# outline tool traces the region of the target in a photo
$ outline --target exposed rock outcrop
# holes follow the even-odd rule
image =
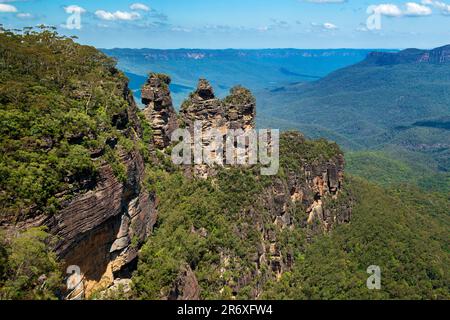
[[[142,243],[150,233],[156,218],[155,197],[139,187],[144,171],[143,161],[140,155],[136,153],[123,155],[123,160],[127,167],[128,177],[126,182],[118,181],[109,165],[105,165],[101,168],[99,180],[96,188],[66,204],[62,210],[55,215],[47,219],[44,224],[48,226],[51,233],[57,235],[60,240],[56,247],[56,251],[66,264],[79,266],[85,280],[86,296],[94,290],[106,287],[113,282],[115,273],[125,272],[124,268],[135,260],[137,256],[138,245]],[[130,243],[134,240],[134,246]]]
[[[236,130],[241,129],[245,133],[255,128],[256,107],[256,103],[255,99],[249,90],[239,86],[235,87],[230,90],[230,95],[223,100],[216,98],[212,87],[208,81],[200,78],[197,88],[181,106],[180,115],[181,122],[190,132],[193,137],[195,122],[201,123],[201,129],[202,133],[206,133],[213,129],[217,130],[223,137],[222,142],[224,142],[226,137],[227,131],[231,129]],[[225,149],[216,148],[216,140],[204,135],[202,141],[203,148],[212,150],[211,158],[219,157],[224,159],[225,155]],[[188,168],[194,170],[194,176],[206,178],[214,174],[214,169],[211,165],[196,165],[190,168]],[[221,153],[216,155],[216,149]]]
[[[184,101],[181,107],[180,116],[181,121],[185,128],[187,128],[193,137],[194,131],[194,125],[196,121],[202,121],[202,131],[205,132],[209,129],[214,128],[225,132],[227,125],[224,108],[221,99],[216,98],[212,87],[209,82],[200,78],[196,91],[190,94],[189,98]],[[205,140],[204,144],[208,144]]]
[[[138,250],[150,234],[157,218],[157,200],[155,195],[150,193],[142,187],[145,171],[145,164],[141,153],[136,150],[126,151],[115,144],[111,145],[119,155],[119,160],[126,169],[126,179],[121,181],[117,178],[111,165],[105,162],[100,166],[98,177],[94,186],[88,191],[63,204],[63,208],[58,213],[38,223],[47,226],[50,232],[58,237],[59,241],[54,249],[67,266],[74,265],[79,266],[83,278],[84,296],[88,297],[93,292],[104,289],[114,284],[115,278],[129,277],[137,262]],[[122,127],[124,134],[135,140],[142,138],[142,130],[137,113],[137,107],[126,85],[123,94],[129,105],[125,114],[120,116],[121,122],[125,123]],[[125,129],[129,123],[131,129]]]
[[[177,119],[177,115],[173,106],[169,85],[170,85],[171,81],[170,77],[161,74],[151,73],[147,81],[142,90],[142,103],[146,106],[144,110],[144,114],[152,129],[154,142],[155,146],[160,149],[167,147],[170,143],[171,134],[178,126]]]
[[[169,300],[198,300],[200,296],[200,288],[195,274],[189,266],[184,266],[186,267],[182,268],[175,282],[174,286],[170,292],[167,298]]]
[[[100,290],[107,297],[120,293],[123,286],[128,295],[130,288],[129,277],[137,262],[138,250],[151,233],[157,217],[157,197],[142,187],[145,173],[145,164],[142,154],[135,149],[128,151],[121,148],[116,139],[111,139],[107,145],[118,153],[120,162],[126,169],[125,179],[119,179],[114,173],[112,166],[105,161],[100,166],[97,177],[88,190],[62,204],[62,209],[52,216],[42,215],[21,223],[18,228],[43,225],[47,226],[50,233],[57,236],[59,240],[55,247],[56,252],[66,265],[79,267],[82,281],[67,297],[75,299],[87,297]],[[254,268],[225,284],[235,293],[255,281],[259,282],[250,294],[257,299],[267,274],[263,270],[270,270],[278,277],[291,268],[293,261],[293,254],[280,250],[278,229],[302,227],[308,229],[309,236],[330,231],[336,224],[348,222],[351,216],[351,205],[348,201],[334,202],[341,193],[343,182],[344,158],[340,153],[330,158],[311,162],[299,158],[300,170],[286,172],[284,177],[275,176],[250,208],[243,208],[242,215],[252,220],[260,235],[261,242],[252,258]],[[195,121],[202,121],[202,130],[217,129],[225,134],[228,129],[241,129],[245,132],[255,128],[256,102],[250,91],[236,86],[224,100],[216,99],[212,86],[205,80],[200,80],[197,88],[184,103],[180,112],[180,122],[193,133]],[[153,130],[154,146],[163,150],[169,145],[171,133],[178,127],[177,115],[173,108],[169,88],[170,78],[160,75],[152,74],[144,87],[142,97],[146,104],[145,115]],[[193,300],[200,298],[200,287],[194,271],[187,264],[180,271],[166,299]],[[128,110],[113,119],[117,128],[127,136],[136,140],[142,138],[142,130],[133,100],[126,89],[124,93],[129,104]],[[190,167],[194,175],[205,178],[213,174],[212,168],[202,165]],[[231,258],[224,253],[221,257],[221,272],[225,275]],[[304,137],[291,133],[292,143],[304,143]],[[206,238],[209,230],[192,228],[192,232]],[[204,140],[202,144],[207,145],[212,142]]]
[[[204,130],[211,128],[220,129],[241,129],[245,131],[250,129],[254,129],[255,125],[256,109],[256,103],[255,99],[249,90],[239,86],[235,87],[230,90],[230,95],[223,100],[216,98],[212,87],[208,81],[204,79],[200,79],[197,88],[182,105],[180,112],[180,118],[184,125],[191,130],[193,130],[195,121],[204,121]]]
[[[223,102],[225,110],[225,115],[230,129],[241,129],[245,131],[255,128],[256,108],[256,101],[254,97],[251,92],[247,89],[240,86],[236,86],[230,90],[230,95],[225,98]]]

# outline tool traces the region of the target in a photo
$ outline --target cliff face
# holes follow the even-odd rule
[[[45,220],[43,224],[49,227],[49,231],[61,239],[56,246],[56,251],[66,264],[79,266],[84,279],[83,286],[70,293],[68,298],[73,298],[77,296],[89,296],[92,292],[105,289],[115,283],[115,279],[129,278],[137,262],[138,250],[150,234],[157,218],[157,200],[155,195],[151,194],[142,187],[145,171],[145,164],[142,155],[137,150],[128,151],[121,149],[119,161],[126,167],[126,177],[122,182],[114,175],[112,166],[106,163],[101,166],[95,188],[65,204],[63,209],[55,215]],[[129,104],[126,114],[123,118],[124,126],[130,125],[132,129],[124,134],[131,136],[137,144],[142,130],[136,113],[137,109],[133,99],[126,88],[124,94]]]
[[[169,295],[165,298],[168,300],[198,300],[200,297],[200,287],[197,278],[195,274],[192,270],[190,266],[184,266],[180,271],[170,291]]]
[[[239,86],[231,89],[230,94],[223,100],[216,98],[212,87],[208,81],[204,79],[200,79],[197,88],[182,105],[180,112],[180,118],[187,128],[193,131],[194,121],[202,121],[204,124],[202,129],[206,130],[210,128],[215,128],[224,131],[228,129],[242,129],[244,132],[255,127],[256,105],[255,99],[249,90]]]
[[[144,114],[152,129],[155,147],[162,149],[169,145],[172,132],[178,127],[176,113],[173,107],[169,86],[171,81],[168,76],[152,73],[142,90],[142,103],[146,106],[144,110]]]
[[[157,217],[157,203],[156,196],[148,192],[142,187],[145,171],[145,164],[142,154],[134,147],[130,152],[118,145],[114,138],[108,145],[119,154],[119,163],[123,165],[126,173],[125,178],[120,180],[114,172],[114,168],[107,162],[98,158],[101,163],[96,179],[89,184],[89,188],[80,191],[80,195],[73,197],[69,200],[62,202],[61,208],[57,213],[52,215],[42,214],[13,225],[5,225],[8,229],[13,230],[39,226],[47,226],[49,233],[56,236],[58,241],[54,247],[55,252],[64,263],[65,268],[69,266],[75,266],[79,267],[83,281],[75,290],[66,292],[68,299],[77,299],[90,296],[94,292],[105,289],[114,284],[116,279],[129,278],[137,262],[138,250],[150,234]],[[121,134],[130,137],[136,144],[141,137],[142,131],[137,114],[137,108],[131,95],[125,85],[123,94],[125,99],[129,104],[127,109],[115,118],[118,126],[123,129]],[[94,159],[103,155],[106,150],[97,150],[91,155]]]
[[[132,266],[136,261],[138,249],[149,235],[156,220],[156,202],[155,197],[139,187],[143,176],[144,165],[141,156],[136,153],[125,153],[122,157],[128,172],[126,182],[119,182],[114,175],[110,166],[106,165],[101,168],[98,184],[93,190],[70,202],[56,215],[47,220],[43,223],[48,226],[51,233],[56,235],[62,240],[57,244],[56,251],[66,264],[79,266],[84,279],[84,295],[89,296],[94,290],[107,288],[118,278],[130,276],[127,268]],[[70,297],[81,293],[77,292]]]
[[[60,239],[55,248],[57,253],[67,266],[72,265],[79,266],[83,279],[83,285],[68,293],[68,299],[85,296],[90,296],[93,292],[106,289],[115,283],[116,279],[129,278],[137,263],[138,251],[151,232],[156,221],[157,215],[157,200],[155,195],[148,192],[143,186],[145,170],[145,164],[142,154],[135,149],[127,151],[122,148],[118,150],[120,163],[125,166],[126,176],[124,180],[119,180],[114,173],[110,164],[104,162],[99,171],[99,176],[93,189],[65,204],[63,209],[55,215],[45,219],[42,223],[48,227],[50,232]],[[122,116],[123,128],[128,125],[132,128],[122,132],[131,138],[136,144],[141,137],[142,131],[137,114],[137,108],[131,95],[125,85],[124,97],[129,103],[126,113]]]

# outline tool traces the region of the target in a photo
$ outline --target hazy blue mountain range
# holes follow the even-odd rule
[[[265,93],[260,100],[263,117],[272,117],[291,122],[281,126],[317,125],[342,135],[350,140],[352,147],[364,148],[385,142],[387,130],[403,131],[417,127],[435,127],[437,123],[444,121],[440,126],[445,129],[445,120],[439,118],[450,114],[450,93],[448,89],[450,84],[450,63],[437,64],[427,63],[400,62],[395,64],[374,62],[372,54],[368,59],[360,63],[334,72],[324,78],[314,82],[297,84],[280,87]]]
[[[294,83],[317,80],[335,70],[359,62],[364,59],[371,50],[355,50],[349,49],[327,50],[268,49],[256,50],[213,50],[191,49],[167,50],[143,49],[103,49],[102,51],[109,55],[118,59],[118,66],[132,79],[131,86],[137,96],[140,86],[145,82],[147,74],[151,71],[165,73],[171,76],[174,102],[177,107],[195,87],[197,79],[203,77],[209,79],[216,90],[217,95],[223,97],[228,93],[229,89],[238,83],[252,90],[258,100],[258,92],[267,89],[271,90],[278,87]]]
[[[297,128],[312,137],[323,136],[334,140],[349,150],[372,150],[382,154],[382,159],[370,154],[371,161],[365,153],[358,161],[372,162],[378,165],[382,162],[400,160],[408,165],[406,170],[412,175],[419,173],[424,176],[429,176],[430,172],[437,172],[445,175],[431,178],[440,181],[449,188],[450,151],[450,45],[430,50],[407,49],[398,53],[375,52],[368,55],[367,59],[359,63],[336,71],[317,81],[285,86],[272,90],[260,95],[260,125],[279,127],[283,129]],[[389,167],[385,162],[384,168]]]

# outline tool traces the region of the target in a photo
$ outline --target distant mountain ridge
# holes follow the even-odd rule
[[[123,49],[101,49],[104,53],[117,59],[119,67],[128,74],[134,74],[133,79],[141,78],[140,83],[133,81],[130,86],[133,91],[137,92],[145,81],[149,72],[165,73],[170,75],[174,83],[180,86],[177,90],[173,90],[174,105],[178,107],[196,85],[197,78],[208,78],[216,89],[216,94],[220,97],[224,97],[236,81],[255,92],[258,100],[258,91],[267,88],[274,88],[287,85],[292,83],[307,82],[319,79],[336,70],[362,61],[373,50],[345,49],[316,50],[302,49],[256,49],[252,50],[238,49],[213,50],[203,49],[180,49],[172,50],[150,49]],[[186,86],[190,89],[182,89]]]
[[[447,64],[450,63],[450,45],[447,45],[430,50],[410,49],[406,49],[399,52],[382,52],[376,51],[369,54],[366,60],[365,60],[360,64],[372,65],[391,65],[413,63]]]
[[[430,171],[443,173],[446,177],[433,179],[437,181],[444,181],[445,185],[450,188],[449,174],[450,170],[450,134],[449,130],[450,102],[450,45],[430,50],[408,49],[396,53],[382,52],[372,52],[363,61],[333,72],[318,81],[288,85],[267,91],[260,100],[260,126],[267,126],[301,130],[311,137],[325,137],[336,141],[348,150],[375,150],[388,153],[392,159],[405,161],[415,168],[412,172]]]
[[[107,54],[118,55],[126,55],[145,56],[146,59],[153,60],[171,59],[192,60],[198,60],[212,58],[241,58],[245,57],[256,58],[277,58],[304,57],[308,58],[315,57],[350,56],[360,56],[361,52],[370,53],[374,49],[295,49],[291,48],[263,49],[158,49],[144,48],[140,49],[118,48],[112,49],[99,49]]]

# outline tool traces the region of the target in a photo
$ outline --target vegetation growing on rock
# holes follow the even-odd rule
[[[19,34],[6,30],[0,34],[0,186],[0,220],[8,219],[12,216],[23,218],[30,214],[47,213],[55,213],[60,207],[60,203],[69,199],[74,194],[87,189],[95,181],[98,168],[103,160],[110,161],[119,177],[123,178],[123,170],[113,150],[119,138],[121,142],[126,139],[121,132],[125,127],[128,103],[126,99],[127,91],[127,80],[123,74],[115,68],[115,61],[94,48],[77,44],[72,39],[61,36],[49,28],[39,32],[29,31]]]

